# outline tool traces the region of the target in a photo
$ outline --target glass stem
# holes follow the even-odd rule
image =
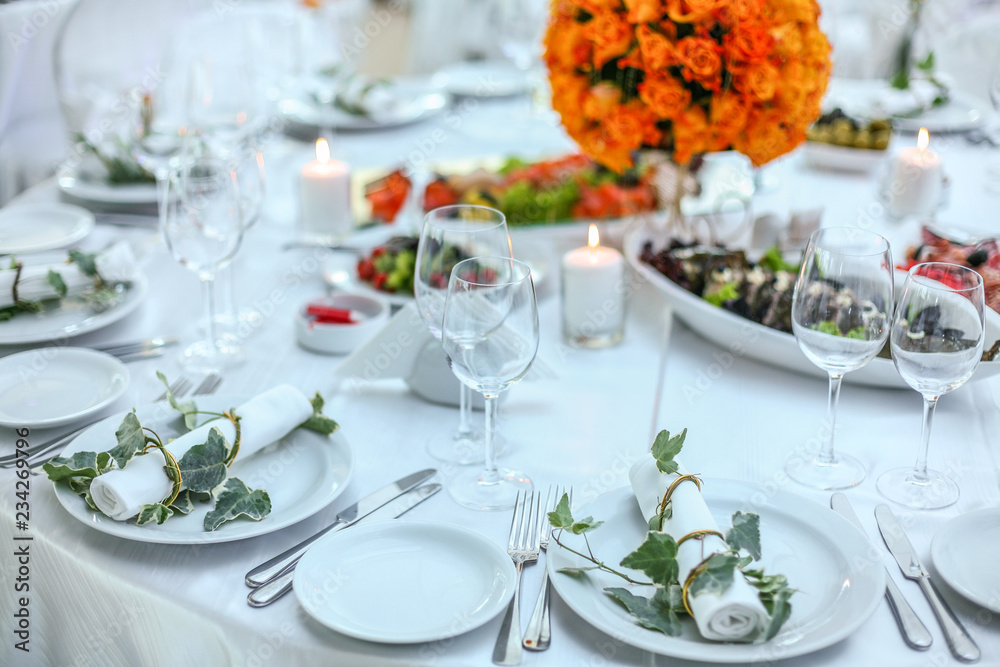
[[[913,476],[918,481],[925,481],[928,479],[927,470],[927,462],[929,447],[929,442],[931,429],[936,406],[939,396],[933,396],[929,397],[925,396],[923,406],[923,416],[921,434],[921,443],[916,462]]]
[[[485,483],[495,483],[499,481],[499,475],[497,467],[495,448],[495,437],[497,425],[497,394],[484,394],[486,423],[485,432],[485,468],[480,478]]]
[[[214,275],[202,277],[202,282],[203,300],[205,308],[206,329],[207,333],[209,347],[214,355],[217,351],[217,337],[215,315]]]
[[[833,464],[837,462],[834,454],[834,444],[836,417],[840,390],[843,374],[829,374],[829,388],[827,420],[829,429],[829,436],[826,440],[824,447],[817,458],[820,463],[829,464]]]
[[[465,383],[460,383],[460,407],[459,424],[458,429],[455,435],[455,440],[464,440],[472,438],[471,414],[472,411],[471,390]]]

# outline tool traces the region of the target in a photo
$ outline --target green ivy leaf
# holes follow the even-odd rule
[[[61,275],[54,270],[50,269],[47,274],[47,282],[61,299],[67,295],[68,289]]]
[[[769,604],[765,601],[765,606],[768,610],[771,616],[769,624],[766,631],[760,641],[768,641],[776,635],[784,623],[790,616],[792,608],[789,599],[795,591],[786,587],[774,593]]]
[[[730,552],[713,553],[704,563],[705,569],[695,576],[688,589],[689,596],[694,597],[703,593],[709,593],[717,595],[721,595],[732,585],[739,558]]]
[[[208,531],[213,531],[226,522],[235,519],[240,516],[245,516],[254,520],[260,520],[266,517],[271,511],[271,504],[270,499],[266,491],[262,489],[252,490],[237,478],[229,478],[217,498],[215,508],[207,514],[204,520],[204,528]]]
[[[197,407],[194,400],[189,400],[185,402],[179,402],[172,392],[166,377],[161,371],[156,372],[157,378],[165,385],[165,394],[168,404],[176,411],[183,415],[186,428],[192,430],[197,427]]]
[[[146,439],[145,434],[134,410],[124,417],[116,432],[117,445],[108,452],[119,468],[123,469],[132,457],[143,452],[146,445]]]
[[[597,521],[591,516],[586,517],[586,518],[576,521],[569,527],[569,531],[573,534],[578,535],[594,530],[605,523],[602,521]]]
[[[651,599],[635,595],[623,588],[608,587],[604,589],[605,593],[622,605],[637,622],[643,627],[659,631],[669,636],[678,636],[681,631],[681,625],[675,609],[669,606],[669,602],[659,592]]]
[[[554,511],[548,513],[548,519],[551,526],[555,528],[569,528],[573,523],[573,519],[569,503],[569,498],[568,494],[564,494],[557,505]]]
[[[681,433],[675,436],[671,437],[669,432],[665,430],[660,431],[656,437],[651,449],[651,453],[656,460],[658,469],[662,472],[667,473],[674,473],[678,472],[678,465],[674,460],[675,456],[681,451],[686,435],[686,427]]]
[[[43,465],[43,470],[51,481],[56,482],[66,481],[68,483],[75,478],[82,478],[91,479],[107,471],[110,467],[111,457],[107,452],[98,453],[86,451],[76,453],[70,458],[58,456]]]
[[[206,442],[190,447],[178,462],[182,477],[184,488],[201,493],[211,492],[225,481],[228,475],[228,469],[226,463],[230,451],[230,447],[221,431],[213,426],[209,432]]]
[[[97,259],[97,254],[93,253],[87,254],[73,248],[68,254],[69,262],[76,264],[83,273],[89,277],[94,278],[98,278]]]
[[[198,493],[194,492],[189,489],[183,489],[178,496],[169,507],[176,513],[186,515],[193,511],[195,501],[202,502],[209,502],[212,498],[211,493]]]
[[[619,565],[631,569],[641,571],[647,575],[654,583],[667,586],[676,582],[678,577],[678,565],[676,561],[677,545],[673,537],[666,533],[658,532],[648,532],[644,541],[637,549],[623,558]]]
[[[560,568],[557,572],[577,578],[581,578],[587,574],[587,572],[600,569],[600,567],[595,565],[596,566],[582,567],[572,567]]]
[[[136,525],[139,526],[145,525],[154,521],[158,524],[161,524],[173,515],[173,511],[168,507],[160,503],[141,505],[140,511],[136,519]]]
[[[935,66],[935,57],[933,51],[929,51],[925,58],[915,63],[915,67],[920,70],[926,72],[932,72]]]
[[[892,88],[900,90],[905,90],[909,88],[910,82],[909,72],[905,69],[901,69],[896,72],[890,80],[890,84]]]
[[[757,514],[738,511],[732,515],[732,527],[727,531],[725,539],[728,544],[735,552],[745,548],[754,560],[759,560],[761,556],[760,520]]]
[[[300,426],[324,435],[330,435],[339,429],[339,424],[335,421],[322,413],[325,402],[320,393],[316,392],[315,396],[310,401],[313,408],[313,415]]]

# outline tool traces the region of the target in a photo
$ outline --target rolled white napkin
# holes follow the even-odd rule
[[[21,300],[36,301],[60,297],[48,282],[49,270],[59,273],[67,288],[67,295],[71,296],[85,291],[93,286],[93,279],[82,272],[77,264],[61,262],[44,264],[23,264],[18,284],[18,295]],[[95,261],[100,276],[109,282],[126,282],[134,279],[137,270],[135,258],[127,242],[118,242],[98,255]],[[13,289],[16,273],[13,269],[4,268],[0,273],[0,307],[6,307],[13,304]]]
[[[110,471],[93,479],[90,489],[93,500],[100,511],[115,520],[122,521],[138,514],[142,505],[161,502],[174,487],[164,472],[165,460],[160,450],[152,449],[145,454],[133,457],[124,469]],[[311,402],[297,389],[288,385],[281,385],[259,395],[236,408],[236,413],[241,419],[241,439],[238,457],[249,456],[276,441],[309,419],[313,412]],[[167,445],[167,449],[179,460],[189,448],[206,442],[210,429],[218,428],[231,445],[235,440],[235,428],[230,420],[224,418],[209,422],[179,437]]]
[[[758,597],[757,591],[742,576],[736,575],[732,584],[721,596],[709,593],[689,597],[688,602],[699,631],[706,639],[720,641],[736,641],[754,637],[769,624],[769,615]],[[689,533],[702,530],[719,530],[695,483],[684,481],[676,487],[671,497],[672,515],[663,522],[663,530],[677,540]],[[669,485],[679,474],[662,474],[652,458],[648,457],[631,468],[629,476],[640,509],[647,520],[656,515],[658,506]],[[710,534],[703,539],[689,539],[678,547],[679,582],[684,583],[692,570],[713,553],[724,551],[729,548],[723,539]],[[680,473],[685,474],[682,467]]]

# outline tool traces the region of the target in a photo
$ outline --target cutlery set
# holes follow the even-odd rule
[[[174,338],[164,337],[156,337],[149,340],[91,346],[95,350],[107,353],[124,362],[128,362],[157,357],[164,354],[167,347],[177,344],[178,340]]]
[[[955,658],[963,662],[972,663],[980,659],[980,650],[935,588],[928,572],[919,559],[902,526],[890,508],[883,503],[875,508],[876,521],[883,540],[896,561],[904,577],[916,581],[927,599],[941,627],[950,651]],[[927,650],[933,641],[930,633],[909,605],[887,570],[885,595],[907,645],[918,650]],[[831,498],[831,507],[864,533],[864,529],[843,493],[835,493]]]

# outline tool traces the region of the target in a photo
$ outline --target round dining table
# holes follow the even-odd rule
[[[337,373],[345,356],[312,352],[296,342],[294,317],[303,304],[326,293],[322,266],[334,254],[327,248],[295,246],[299,170],[313,155],[313,143],[287,137],[278,121],[264,149],[268,189],[261,219],[247,233],[232,267],[237,301],[257,314],[238,331],[247,359],[223,372],[217,396],[248,397],[285,383],[310,396],[319,391],[350,450],[351,472],[338,481],[344,488],[329,505],[287,527],[226,543],[159,544],[108,534],[66,511],[45,475],[30,475],[30,490],[20,498],[14,469],[0,469],[0,664],[13,666],[302,665],[489,665],[503,615],[459,635],[417,645],[366,641],[341,634],[316,621],[290,593],[264,609],[248,606],[244,573],[331,523],[339,511],[372,490],[419,469],[434,467],[441,484],[471,468],[433,459],[426,451],[427,438],[458,423],[456,407],[427,402],[394,373]],[[827,382],[820,374],[798,374],[713,344],[675,317],[661,290],[633,273],[626,285],[627,315],[622,342],[599,350],[571,347],[562,340],[559,263],[564,252],[586,244],[586,225],[574,223],[511,230],[514,254],[529,250],[546,268],[537,285],[540,327],[539,368],[504,396],[498,427],[507,447],[499,462],[526,471],[542,493],[552,485],[571,486],[576,508],[629,485],[629,468],[646,455],[657,432],[689,430],[681,460],[705,481],[734,480],[755,485],[765,494],[791,494],[801,505],[829,507],[830,493],[800,486],[784,473],[785,461],[817,440],[826,414]],[[916,391],[848,384],[843,387],[836,426],[837,448],[860,459],[869,473],[861,484],[845,491],[871,542],[870,558],[882,562],[933,636],[933,645],[922,653],[906,646],[885,601],[848,637],[787,660],[780,644],[756,655],[752,662],[803,667],[950,665],[956,662],[918,585],[905,579],[879,537],[873,510],[882,501],[874,482],[885,469],[913,464],[920,436],[921,400]],[[989,606],[971,602],[944,583],[931,558],[932,539],[951,519],[1000,504],[1000,378],[974,378],[939,403],[930,450],[930,465],[948,471],[962,490],[957,504],[934,512],[892,507],[948,603],[982,651],[981,665],[1000,665],[1000,626]],[[198,277],[171,258],[153,216],[103,212],[81,247],[95,251],[118,239],[128,241],[149,284],[142,304],[127,316],[101,329],[51,342],[56,346],[87,346],[165,336],[182,340],[162,356],[131,362],[129,389],[100,413],[106,417],[151,404],[162,389],[156,371],[172,380],[183,375],[177,351],[200,337]],[[423,165],[453,159],[514,154],[532,157],[570,152],[574,147],[557,125],[545,122],[520,136],[509,127],[524,110],[523,98],[457,98],[450,109],[418,123],[384,130],[334,133],[331,152],[354,169]],[[879,198],[881,170],[860,173],[812,169],[799,150],[758,171],[750,215],[772,213],[784,221],[792,212],[823,208],[823,224],[867,227],[888,236],[896,262],[919,237],[920,219],[892,220]],[[999,235],[1000,197],[989,188],[1000,152],[959,134],[940,133],[930,141],[942,162],[947,182],[936,220]],[[696,652],[683,659],[638,648],[633,637],[584,620],[553,590],[551,646],[546,652],[524,651],[523,665],[697,665]],[[480,512],[460,507],[442,491],[397,521],[426,520],[464,527],[506,550],[511,512]],[[537,563],[524,567],[520,620],[527,624],[547,560],[544,552]],[[10,204],[60,201],[60,191],[54,178],[28,190]],[[626,222],[602,222],[606,243],[619,244]],[[271,472],[290,481],[305,473],[293,459]],[[1000,567],[1000,542],[971,541]],[[915,143],[914,134],[896,134],[889,153]],[[14,451],[15,429],[3,429],[2,455]],[[38,443],[59,429],[30,429],[27,439]],[[4,355],[48,344],[0,346]],[[416,229],[413,217],[397,222],[398,230]],[[1000,589],[987,594],[1000,611]]]

